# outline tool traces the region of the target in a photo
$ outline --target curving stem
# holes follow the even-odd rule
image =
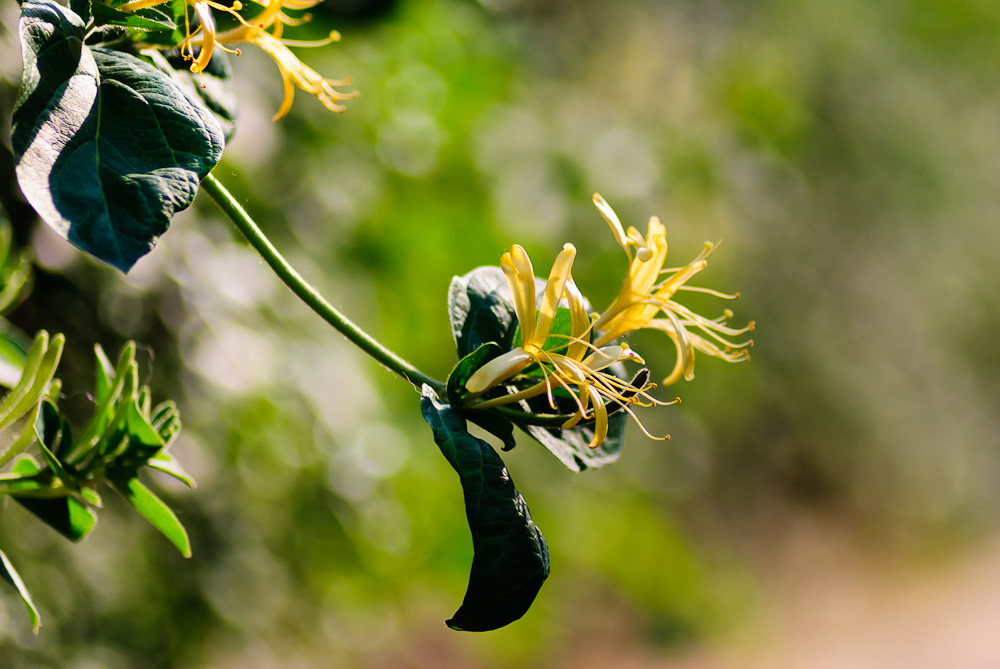
[[[428,384],[441,396],[447,391],[443,383],[425,374],[369,335],[330,304],[288,264],[232,195],[213,175],[209,173],[202,182],[202,188],[234,223],[250,244],[288,288],[325,321],[370,356],[411,383],[419,390],[422,384]]]

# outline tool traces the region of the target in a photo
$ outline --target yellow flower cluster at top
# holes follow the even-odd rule
[[[594,419],[594,435],[589,446],[597,447],[607,438],[609,405],[628,412],[646,432],[630,407],[672,404],[655,399],[647,392],[656,386],[644,380],[639,388],[605,370],[620,361],[644,362],[626,343],[613,343],[625,335],[645,327],[663,332],[672,340],[677,350],[677,361],[672,372],[662,381],[665,386],[693,376],[695,350],[734,363],[748,358],[752,340],[736,342],[727,339],[753,331],[753,322],[743,328],[729,328],[724,320],[732,315],[727,310],[722,318],[708,320],[673,300],[677,291],[698,291],[729,300],[739,296],[686,285],[687,281],[707,266],[707,258],[715,247],[708,242],[700,255],[682,268],[664,269],[667,247],[664,225],[655,217],[651,218],[645,238],[634,227],[624,230],[616,214],[597,193],[592,199],[628,258],[628,273],[618,298],[601,314],[589,314],[570,274],[576,251],[572,244],[566,244],[554,262],[541,298],[537,301],[534,272],[527,253],[517,244],[500,260],[511,293],[521,332],[521,345],[485,364],[466,381],[468,407],[484,409],[512,403],[547,394],[551,408],[556,409],[555,391],[564,390],[576,405],[576,412],[561,426],[567,430],[583,420]],[[541,369],[542,380],[520,390],[493,397],[482,397],[493,388],[510,385],[517,375],[534,365]],[[558,334],[551,332],[559,307],[569,308],[570,334]],[[545,347],[551,337],[566,339],[566,346]]]
[[[357,96],[356,92],[342,93],[334,87],[350,84],[350,79],[340,80],[326,79],[298,59],[288,46],[322,46],[339,40],[339,34],[333,31],[326,39],[306,42],[282,38],[283,26],[300,24],[310,19],[309,14],[299,19],[288,16],[283,10],[306,10],[318,4],[322,0],[255,0],[255,4],[263,5],[263,10],[248,20],[240,13],[244,7],[239,0],[228,6],[212,0],[185,0],[185,37],[179,46],[184,57],[191,61],[191,72],[199,73],[205,70],[216,48],[239,55],[239,50],[229,48],[224,45],[244,42],[254,44],[263,50],[274,59],[279,69],[284,84],[284,98],[273,120],[278,120],[287,114],[293,102],[296,87],[313,95],[331,111],[341,112],[345,109],[340,102]],[[235,17],[239,24],[236,28],[221,32],[217,31],[212,9]],[[170,0],[131,0],[115,8],[122,11],[132,11],[164,3]],[[187,10],[190,5],[198,19],[198,25],[192,30],[190,17]]]

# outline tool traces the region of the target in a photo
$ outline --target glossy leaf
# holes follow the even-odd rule
[[[95,346],[95,398],[97,403],[100,404],[106,399],[111,388],[111,381],[114,376],[114,367],[102,348],[99,344]]]
[[[93,529],[98,519],[91,507],[70,496],[54,498],[14,496],[15,500],[34,515],[67,538],[73,541],[79,541]],[[93,491],[88,489],[83,489],[82,494],[92,503],[96,504],[100,500]]]
[[[174,31],[177,27],[170,14],[157,7],[148,7],[129,12],[117,10],[98,1],[92,7],[94,19],[98,25],[113,25],[147,31]]]
[[[39,614],[23,581],[4,552],[0,549],[0,576],[14,587],[20,595],[28,611],[33,630],[37,633],[40,623]]]
[[[90,421],[77,439],[72,452],[67,458],[70,462],[77,463],[89,457],[92,451],[99,446],[106,429],[116,415],[124,393],[129,399],[128,392],[134,398],[136,381],[131,372],[135,367],[135,343],[129,342],[122,348],[116,367],[109,375],[106,356],[102,361],[103,350],[98,356],[98,378],[97,387],[100,398]],[[101,393],[102,387],[105,383],[111,384]],[[102,380],[102,374],[107,378]]]
[[[550,450],[565,466],[574,471],[581,471],[592,468],[597,468],[611,463],[618,459],[623,444],[626,420],[626,414],[618,412],[609,416],[608,434],[601,446],[592,449],[589,446],[594,434],[592,422],[579,424],[572,429],[550,428],[534,425],[520,427]],[[546,405],[538,407],[541,411],[550,410]]]
[[[461,406],[465,397],[469,394],[465,389],[465,385],[469,378],[481,367],[503,353],[503,349],[495,342],[490,341],[480,346],[472,352],[462,358],[453,369],[447,380],[447,393],[449,402],[455,406]]]
[[[542,534],[532,521],[527,505],[515,487],[502,460],[489,444],[468,434],[465,420],[456,410],[440,401],[428,386],[424,386],[421,404],[422,414],[432,429],[435,441],[446,458],[459,475],[464,494],[467,517],[472,535],[474,555],[468,588],[462,606],[446,624],[453,629],[469,631],[488,631],[504,626],[522,617],[534,600],[549,571],[548,549]]]
[[[124,497],[141,515],[174,544],[184,557],[191,557],[190,543],[185,529],[176,516],[168,506],[140,482],[136,476],[125,480],[113,480],[112,484],[116,491]]]
[[[514,423],[492,410],[475,410],[463,414],[468,420],[499,439],[503,445],[502,450],[506,452],[512,450],[516,445],[516,440],[514,436]]]
[[[219,160],[225,140],[216,120],[204,105],[184,94],[170,77],[130,54],[83,45],[84,25],[77,14],[50,0],[36,0],[23,3],[20,28],[24,73],[13,116],[12,144],[17,162],[16,174],[23,193],[44,221],[79,248],[125,271],[150,250],[168,226],[173,215],[191,204],[201,180]]]
[[[5,428],[22,416],[27,409],[34,404],[34,399],[37,395],[33,390],[39,385],[37,382],[42,370],[43,363],[49,348],[49,337],[47,332],[41,330],[36,336],[26,358],[20,380],[0,403],[0,429]]]
[[[73,541],[78,541],[87,535],[96,525],[97,518],[92,507],[101,507],[101,499],[95,490],[88,488],[81,488],[77,497],[68,496],[56,497],[47,496],[52,489],[51,484],[52,474],[28,458],[23,458],[15,464],[14,472],[24,477],[20,480],[9,482],[9,492],[14,499],[27,510],[64,536]]]

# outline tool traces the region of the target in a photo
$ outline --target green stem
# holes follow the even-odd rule
[[[329,324],[369,355],[382,364],[398,374],[418,388],[423,384],[429,385],[442,397],[445,392],[445,384],[425,374],[370,336],[330,304],[292,268],[265,236],[228,190],[210,173],[202,183],[203,190],[215,201],[279,278],[308,306]]]

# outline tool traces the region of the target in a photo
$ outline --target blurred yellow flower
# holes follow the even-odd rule
[[[657,217],[650,218],[645,238],[633,227],[624,230],[616,214],[599,194],[594,194],[593,201],[608,224],[628,259],[628,273],[621,291],[613,303],[594,322],[594,346],[602,346],[636,330],[646,328],[659,330],[667,334],[675,344],[678,356],[674,369],[663,381],[666,386],[682,378],[690,381],[694,375],[694,355],[696,350],[730,362],[736,362],[750,358],[748,349],[753,340],[734,342],[726,338],[742,335],[755,329],[753,321],[743,328],[730,328],[724,319],[732,317],[731,311],[725,311],[722,318],[711,319],[698,315],[672,299],[678,291],[702,292],[725,299],[736,299],[738,295],[730,295],[704,288],[687,286],[687,282],[707,266],[707,258],[716,246],[707,242],[704,249],[693,261],[680,268],[663,269],[667,254],[666,230]]]
[[[298,25],[310,19],[309,14],[298,20],[284,13],[283,9],[302,10],[315,6],[322,0],[262,0],[263,11],[247,20],[239,13],[243,8],[242,2],[235,0],[230,7],[211,0],[186,0],[198,18],[199,25],[193,31],[185,10],[185,26],[186,36],[179,46],[185,58],[192,61],[191,71],[197,73],[204,71],[217,47],[231,53],[239,54],[239,49],[229,49],[224,45],[245,42],[254,44],[270,55],[278,66],[284,86],[284,97],[274,120],[278,120],[287,114],[293,102],[296,87],[313,95],[331,111],[341,112],[346,110],[340,102],[357,96],[357,92],[342,93],[334,87],[350,84],[350,79],[340,80],[326,79],[298,59],[288,46],[322,46],[339,40],[339,34],[333,31],[326,39],[306,42],[281,38],[284,25]],[[219,33],[212,10],[228,13],[240,23],[237,27]],[[118,10],[131,11],[163,3],[169,0],[133,0],[117,7]]]

